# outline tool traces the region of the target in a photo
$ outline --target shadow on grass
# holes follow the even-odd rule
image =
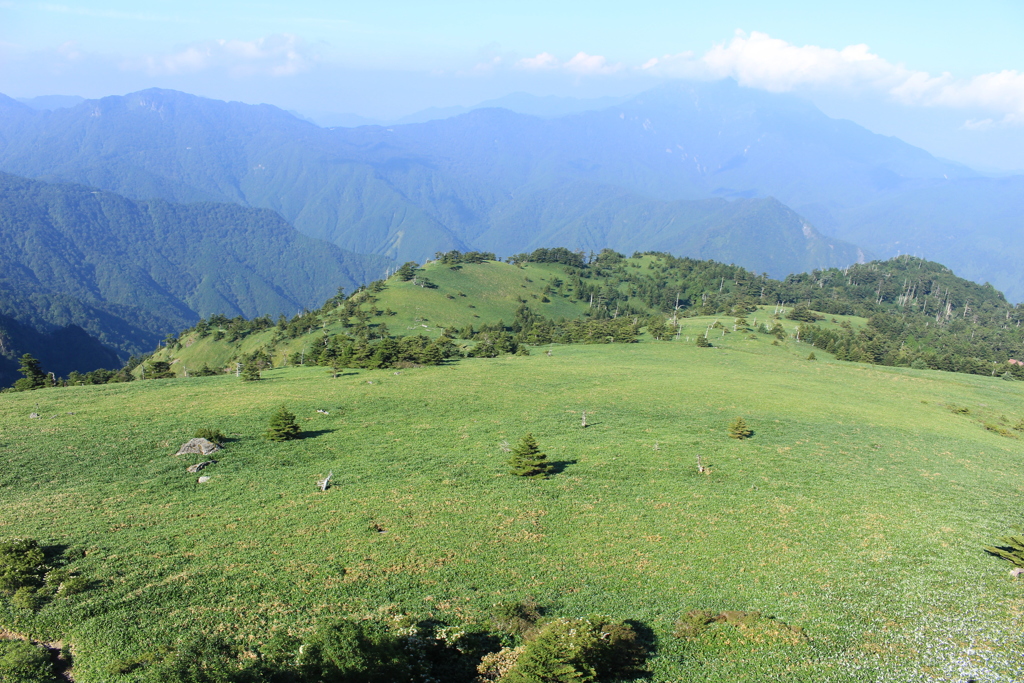
[[[299,438],[302,439],[307,439],[316,438],[326,434],[332,433],[337,430],[331,429],[322,429],[320,430],[305,430],[300,433]]]
[[[58,560],[64,560],[63,555],[69,548],[69,546],[64,544],[58,544],[54,545],[41,545],[40,548],[43,552],[46,559],[47,564],[52,565],[58,564]]]
[[[562,461],[553,461],[550,463],[552,467],[551,475],[555,475],[560,474],[566,470],[570,465],[574,465],[578,463],[578,460],[566,460]]]

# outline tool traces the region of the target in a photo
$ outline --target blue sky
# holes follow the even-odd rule
[[[732,77],[748,87],[795,93],[811,99],[831,115],[851,119],[879,132],[896,135],[937,154],[987,168],[1024,169],[1024,1],[982,0],[973,3],[669,2],[440,2],[198,2],[191,0],[33,2],[0,0],[0,92],[20,98],[54,93],[95,97],[160,86],[223,99],[273,103],[291,110],[349,112],[380,118],[397,117],[429,106],[468,105],[516,91],[582,97],[636,93],[667,79]]]

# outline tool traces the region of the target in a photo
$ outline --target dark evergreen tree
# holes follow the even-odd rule
[[[208,364],[204,362],[204,364],[195,374],[195,376],[200,377],[215,376],[219,374],[217,370],[210,368]]]
[[[547,454],[541,453],[533,435],[528,432],[512,450],[508,463],[513,474],[526,477],[543,478],[549,475],[553,469],[553,465],[547,461]]]
[[[250,361],[243,365],[240,376],[243,381],[259,381],[261,377],[259,366],[256,362]]]
[[[151,361],[146,369],[146,379],[158,379],[173,378],[177,376],[171,368],[170,362],[165,361]]]
[[[14,386],[16,390],[21,391],[30,390],[44,387],[48,384],[46,374],[42,371],[40,362],[30,354],[26,353],[20,359],[20,364],[19,371],[24,377],[16,382]]]
[[[418,263],[409,261],[403,264],[396,272],[396,274],[401,281],[408,281],[414,279]]]
[[[301,434],[301,430],[296,420],[296,416],[288,410],[283,404],[271,417],[268,425],[268,429],[266,433],[267,438],[272,441],[284,441],[298,438]]]
[[[703,335],[698,335],[696,341],[696,346],[700,347],[705,348],[711,347],[712,345],[708,339]]]

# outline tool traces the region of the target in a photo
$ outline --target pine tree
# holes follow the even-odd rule
[[[396,272],[396,274],[401,281],[407,281],[412,280],[415,276],[416,269],[418,264],[415,262],[405,262]]]
[[[20,358],[20,363],[19,372],[24,375],[24,379],[19,379],[15,384],[15,388],[20,391],[35,389],[47,386],[47,378],[41,367],[40,361],[27,353]]]
[[[204,364],[195,374],[195,376],[200,377],[216,376],[219,374],[217,370],[210,368],[208,364],[204,362]]]
[[[708,339],[703,335],[698,335],[696,341],[696,346],[704,348],[711,347],[712,345]]]
[[[815,353],[812,351],[806,359],[812,361],[817,360],[816,357]]]
[[[259,366],[255,361],[251,361],[244,364],[240,376],[243,381],[259,381],[261,378]]]
[[[747,425],[742,417],[738,417],[729,425],[729,436],[732,438],[741,440],[749,438],[755,433]]]
[[[301,432],[301,430],[296,420],[296,416],[292,413],[283,405],[271,416],[266,434],[267,438],[272,441],[284,441],[298,438]]]
[[[148,365],[146,376],[147,379],[156,379],[175,378],[176,376],[175,372],[171,369],[171,364],[167,361],[151,361]]]
[[[547,462],[547,454],[541,453],[533,435],[528,432],[512,450],[512,454],[508,462],[512,473],[519,476],[541,478],[548,476],[553,471],[553,465]]]

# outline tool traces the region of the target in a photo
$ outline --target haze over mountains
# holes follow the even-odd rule
[[[353,287],[406,260],[424,261],[440,250],[485,250],[504,255],[550,246],[627,252],[651,250],[734,263],[775,277],[908,252],[942,262],[969,279],[991,282],[1014,300],[1024,299],[1023,247],[1017,239],[1024,214],[1024,176],[992,178],[846,121],[831,119],[802,100],[721,83],[672,83],[623,101],[589,102],[510,96],[506,104],[544,116],[488,107],[415,124],[325,129],[273,106],[224,102],[158,89],[98,100],[52,97],[22,103],[0,95],[0,170],[14,175],[0,176],[0,226],[4,230],[0,312],[12,328],[49,336],[71,324],[85,331],[120,355],[149,349],[160,338],[212,313],[247,316],[286,313],[318,305],[339,286]]]
[[[419,262],[442,249],[481,249],[508,252],[558,244],[574,248],[657,249],[737,263],[776,275],[854,261],[861,252],[875,257],[910,251],[943,262],[969,278],[991,281],[1014,299],[1024,298],[1024,277],[1014,267],[1024,252],[1015,242],[1022,200],[1020,177],[992,179],[892,138],[876,135],[850,122],[831,119],[800,99],[747,89],[726,82],[669,84],[609,107],[547,119],[500,109],[477,109],[455,117],[416,124],[323,129],[272,106],[221,102],[170,91],[151,90],[50,111],[33,109],[9,99],[0,102],[0,169],[23,176],[88,184],[136,199],[160,198],[175,202],[216,201],[273,209],[303,232],[351,251]],[[731,215],[757,216],[757,248],[745,244]],[[711,198],[748,200],[738,206],[686,202]]]

